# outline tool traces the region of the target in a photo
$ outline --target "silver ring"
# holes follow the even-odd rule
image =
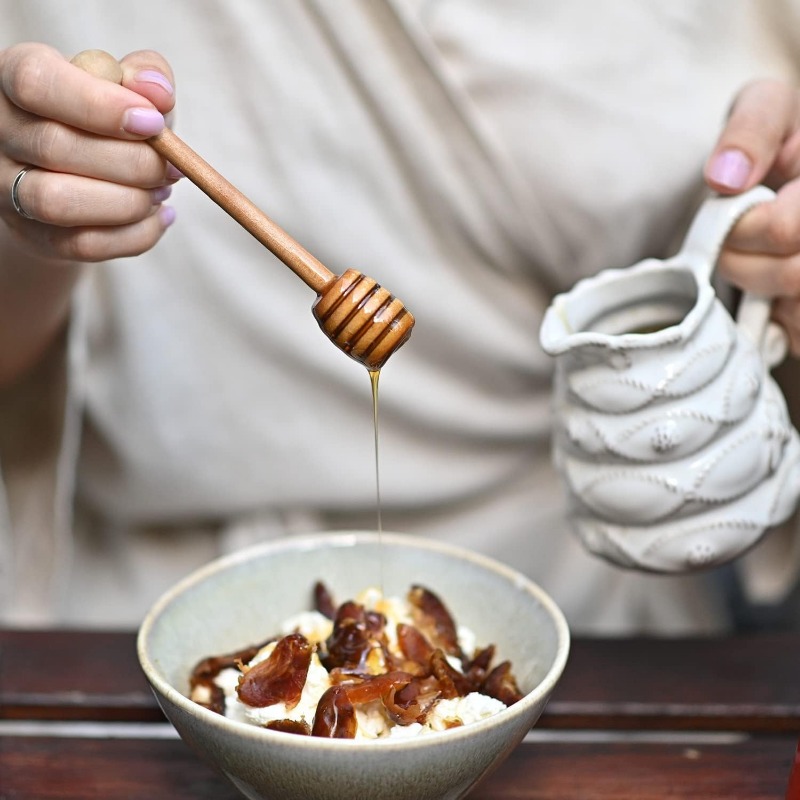
[[[19,198],[19,187],[23,178],[27,173],[36,168],[31,166],[26,166],[21,169],[15,177],[12,183],[11,190],[11,202],[14,209],[20,216],[26,219],[33,219],[33,217],[21,206]]]

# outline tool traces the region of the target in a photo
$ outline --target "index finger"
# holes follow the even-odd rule
[[[730,232],[726,241],[726,247],[744,252],[783,256],[792,255],[800,252],[800,182],[794,181],[781,187],[772,201],[758,204],[742,216]]]
[[[3,91],[15,105],[37,116],[58,121],[79,129],[100,135],[126,139],[137,139],[154,135],[164,128],[164,117],[148,99],[124,87],[90,75],[81,69],[69,63],[66,58],[52,48],[42,44],[25,44],[10,48],[3,53],[0,68]]]

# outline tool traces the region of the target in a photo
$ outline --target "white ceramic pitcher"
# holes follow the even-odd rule
[[[710,284],[722,242],[739,217],[755,205],[775,197],[767,187],[757,187],[744,195],[708,199],[699,211],[678,254],[667,260],[648,259],[626,269],[607,270],[580,282],[569,292],[557,296],[545,315],[539,337],[544,350],[557,358],[554,397],[556,419],[555,460],[569,491],[571,520],[588,550],[620,565],[661,572],[679,572],[720,564],[746,551],[771,527],[790,517],[800,497],[800,438],[790,422],[783,396],[768,372],[786,353],[785,334],[769,320],[769,300],[745,294],[734,322]]]

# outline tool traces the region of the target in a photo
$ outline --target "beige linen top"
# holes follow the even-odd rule
[[[0,0],[0,44],[44,40],[68,55],[91,46],[119,55],[145,47],[160,50],[176,69],[178,97],[174,125],[183,138],[337,273],[352,266],[376,278],[406,303],[418,319],[412,339],[383,370],[380,394],[380,461],[385,528],[444,539],[490,554],[529,574],[556,597],[576,631],[716,631],[729,623],[717,574],[662,578],[621,571],[583,553],[567,529],[562,493],[550,461],[550,362],[537,344],[540,319],[554,292],[597,270],[673,253],[702,195],[701,170],[736,89],[758,75],[796,78],[797,4],[768,0],[642,2],[638,0],[271,0],[103,2],[99,0]],[[172,194],[179,220],[149,254],[94,267],[77,293],[68,347],[66,426],[48,405],[36,420],[22,396],[45,371],[2,401],[15,433],[0,439],[10,509],[4,535],[3,617],[11,623],[136,624],[158,594],[181,575],[215,555],[264,538],[313,529],[376,527],[372,415],[368,375],[328,343],[310,316],[313,293],[186,180]]]

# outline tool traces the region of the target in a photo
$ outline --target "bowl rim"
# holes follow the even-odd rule
[[[480,731],[505,725],[513,718],[521,717],[550,694],[563,673],[570,652],[571,636],[565,616],[553,599],[535,582],[520,572],[492,558],[468,549],[415,534],[354,530],[346,531],[316,532],[286,536],[250,546],[215,559],[188,574],[160,596],[147,613],[139,629],[136,642],[138,660],[160,704],[159,694],[185,712],[211,726],[234,735],[261,741],[273,748],[281,746],[306,747],[336,751],[358,750],[360,754],[375,750],[425,748],[475,735]],[[172,602],[192,587],[238,564],[288,550],[307,550],[319,548],[348,548],[367,543],[393,545],[414,549],[432,551],[462,559],[503,577],[535,598],[545,610],[556,630],[556,649],[552,663],[539,683],[518,702],[495,715],[463,726],[442,731],[431,731],[419,736],[394,738],[352,740],[290,735],[230,719],[197,704],[168,682],[148,652],[148,639],[159,618]]]

